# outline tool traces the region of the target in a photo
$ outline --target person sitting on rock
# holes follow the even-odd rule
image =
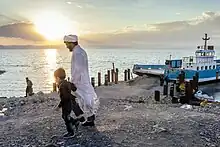
[[[66,127],[68,134],[67,132],[64,136],[66,138],[72,137],[75,135],[73,127],[75,125],[77,131],[79,123],[80,122],[84,122],[85,120],[85,118],[83,116],[84,113],[83,112],[76,101],[75,100],[76,97],[70,93],[72,92],[70,91],[76,91],[77,88],[76,88],[74,84],[69,82],[66,79],[65,81],[66,75],[65,71],[63,68],[59,68],[54,72],[54,76],[58,85],[60,97],[61,100],[59,104],[56,108],[57,111],[60,108],[62,108],[62,118],[64,119]],[[74,119],[70,116],[72,109],[75,114],[77,118],[78,119]]]
[[[26,81],[27,85],[26,90],[26,96],[24,97],[31,96],[33,95],[33,87],[32,89],[33,84],[31,80],[28,79],[30,78],[26,77]]]

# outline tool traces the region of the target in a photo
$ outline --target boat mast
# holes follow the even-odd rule
[[[210,40],[210,37],[207,37],[207,34],[205,34],[205,38],[203,38],[201,39],[205,40],[204,50],[205,49],[207,49],[207,41]]]

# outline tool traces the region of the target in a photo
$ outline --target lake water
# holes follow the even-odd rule
[[[70,67],[71,53],[66,49],[59,50],[55,49],[15,49],[11,50],[9,49],[5,49],[0,51],[0,70],[6,70],[6,73],[0,75],[0,97],[4,97],[21,96],[25,95],[25,91],[26,85],[25,77],[29,77],[32,81],[34,85],[33,87],[35,92],[41,91],[46,92],[50,92],[52,89],[52,83],[54,82],[53,75],[54,70],[62,66],[67,72],[68,76],[70,76]],[[123,80],[123,71],[128,68],[132,69],[134,64],[163,64],[165,60],[170,58],[170,54],[174,58],[180,58],[184,56],[194,55],[194,49],[190,50],[178,49],[86,49],[88,55],[89,61],[90,76],[96,78],[95,80],[97,81],[97,73],[100,72],[104,75],[108,69],[112,69],[112,63],[115,62],[115,67],[119,69],[119,80]],[[102,75],[102,81],[104,78]]]

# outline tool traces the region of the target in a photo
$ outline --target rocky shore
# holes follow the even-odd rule
[[[154,91],[158,90],[162,91],[162,87],[158,86],[160,82],[156,79],[144,77],[138,77],[129,82],[122,82],[116,85],[96,87],[96,92],[100,99],[100,106],[96,121],[96,127],[92,128],[80,127],[76,137],[64,140],[61,136],[65,131],[65,126],[61,116],[61,111],[52,111],[54,106],[58,105],[59,99],[57,93],[46,94],[39,92],[32,97],[24,98],[10,98],[0,102],[0,109],[7,108],[3,116],[0,116],[0,146],[7,147],[42,147],[46,146],[69,147],[141,147],[207,147],[216,147],[220,146],[220,104],[211,104],[203,106],[193,106],[188,109],[181,108],[182,104],[171,104],[170,98],[161,95],[161,101],[157,103],[154,99]]]

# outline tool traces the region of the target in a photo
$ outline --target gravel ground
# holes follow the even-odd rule
[[[216,147],[220,146],[220,105],[213,104],[202,107],[194,106],[190,109],[186,109],[180,108],[182,104],[171,104],[169,97],[161,96],[161,102],[155,102],[153,98],[154,90],[163,90],[158,85],[159,82],[157,80],[144,77],[139,77],[133,81],[126,83],[121,83],[117,85],[103,86],[96,88],[96,92],[100,98],[100,107],[96,121],[96,127],[90,128],[84,127],[80,127],[76,137],[64,140],[61,136],[65,131],[65,126],[61,116],[61,112],[53,112],[52,109],[59,101],[56,93],[44,94],[40,92],[29,98],[11,98],[6,102],[0,104],[8,109],[4,117],[0,117],[0,146],[7,147],[32,147],[36,146],[79,147],[153,147]]]

